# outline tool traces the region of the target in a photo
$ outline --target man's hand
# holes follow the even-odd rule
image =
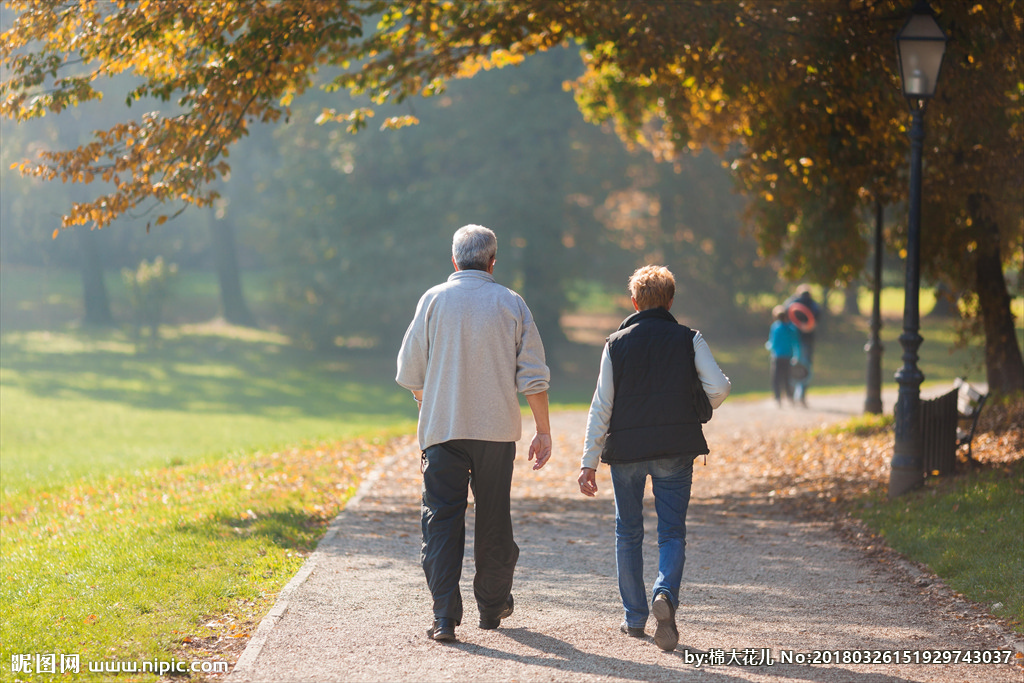
[[[525,396],[533,414],[536,430],[530,448],[528,460],[536,460],[532,469],[537,470],[542,468],[551,456],[552,450],[552,442],[549,418],[547,390]]]
[[[551,456],[552,452],[552,439],[550,434],[537,432],[534,436],[529,451],[528,460],[535,460],[533,467],[534,470],[539,470],[545,465]]]
[[[595,497],[598,490],[596,482],[596,469],[583,467],[580,471],[578,481],[581,493],[589,497]]]

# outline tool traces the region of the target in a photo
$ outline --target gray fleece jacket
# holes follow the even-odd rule
[[[398,356],[396,382],[409,390],[424,392],[417,426],[420,449],[455,439],[470,439],[501,442],[517,441],[521,437],[522,423],[517,393],[531,395],[548,390],[550,376],[540,336],[528,307],[517,293],[499,284],[486,271],[464,270],[453,273],[446,282],[431,288],[421,297]]]

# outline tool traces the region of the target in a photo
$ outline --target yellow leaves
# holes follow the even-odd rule
[[[486,71],[496,68],[500,69],[506,66],[519,64],[525,59],[524,55],[513,53],[504,49],[492,52],[489,56],[477,55],[471,55],[461,63],[455,77],[461,79],[471,78],[482,69]]]
[[[314,121],[319,125],[322,125],[329,122],[350,122],[361,121],[366,118],[372,118],[375,114],[374,110],[367,108],[359,108],[347,113],[340,113],[333,108],[324,108]]]
[[[389,117],[383,121],[380,130],[393,130],[418,124],[420,120],[416,117],[411,115],[406,115],[404,116],[395,116]]]

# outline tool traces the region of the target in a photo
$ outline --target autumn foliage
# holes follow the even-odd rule
[[[588,120],[612,124],[622,139],[668,161],[699,147],[712,147],[728,157],[740,186],[754,201],[749,217],[765,253],[782,256],[788,278],[806,277],[828,285],[847,281],[862,270],[866,249],[860,212],[877,201],[895,207],[906,199],[908,110],[899,89],[893,37],[906,18],[910,3],[889,0],[748,2],[632,0],[614,2],[515,0],[482,3],[465,0],[226,0],[222,2],[11,0],[14,19],[3,35],[0,57],[5,76],[0,95],[1,114],[20,122],[100,98],[106,79],[132,78],[126,105],[144,104],[151,111],[95,133],[91,142],[19,163],[21,172],[49,179],[98,184],[95,199],[72,205],[62,224],[103,226],[126,211],[155,200],[158,206],[207,206],[217,197],[210,184],[228,173],[227,153],[253,123],[287,119],[292,100],[315,84],[367,98],[366,104],[345,112],[327,106],[319,122],[345,122],[353,132],[367,125],[375,106],[439,94],[450,79],[470,77],[480,70],[518,63],[531,54],[568,43],[579,45],[586,72],[569,87]],[[1024,238],[1024,118],[1020,44],[1024,15],[1018,2],[934,0],[933,7],[950,37],[937,97],[928,106],[922,268],[974,304],[986,335],[990,383],[1019,387],[1024,380],[1002,267],[1019,259]],[[902,219],[890,229],[889,244],[900,247],[904,239]],[[384,129],[417,122],[410,115],[384,119]]]

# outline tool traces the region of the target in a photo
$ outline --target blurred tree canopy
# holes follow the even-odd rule
[[[907,113],[899,88],[892,39],[909,9],[896,0],[742,3],[654,0],[580,1],[357,0],[239,0],[211,3],[171,0],[113,3],[84,0],[12,0],[6,5],[17,14],[3,37],[2,113],[21,122],[98,98],[103,79],[130,72],[141,82],[124,97],[128,104],[152,98],[174,103],[166,112],[151,112],[96,132],[94,139],[67,151],[46,150],[20,169],[42,178],[101,183],[99,196],[73,204],[63,223],[100,225],[147,200],[205,206],[218,199],[211,182],[228,173],[227,151],[257,122],[288,120],[294,98],[310,88],[321,69],[332,77],[326,88],[369,97],[367,106],[325,108],[318,121],[345,121],[353,131],[365,127],[375,107],[443,93],[447,82],[575,41],[587,70],[573,85],[579,107],[590,120],[612,122],[623,141],[649,149],[657,159],[677,161],[685,149],[707,146],[732,155],[734,175],[755,200],[750,215],[763,249],[783,256],[791,276],[806,275],[826,284],[847,280],[862,267],[866,245],[857,224],[858,207],[877,198],[892,204],[906,199]],[[989,383],[996,391],[1024,384],[1024,365],[1015,339],[1003,264],[1021,254],[1022,149],[1021,8],[1018,1],[936,2],[939,18],[951,36],[937,99],[928,107],[923,267],[975,302],[984,326]],[[382,128],[398,128],[417,121],[414,113],[384,117]],[[549,183],[561,173],[559,164],[537,168],[537,183]],[[524,271],[543,261],[525,258]],[[675,203],[662,203],[669,216]]]
[[[676,272],[682,296],[681,313],[710,326],[735,316],[736,293],[769,291],[775,283],[774,270],[760,262],[753,239],[740,237],[742,202],[735,196],[729,174],[712,154],[682,161],[675,167],[655,163],[649,155],[627,152],[615,136],[585,122],[562,84],[583,71],[579,61],[566,49],[553,49],[515,68],[481,74],[471,82],[454,82],[442,96],[414,105],[421,125],[385,132],[367,130],[354,137],[336,127],[315,125],[327,96],[311,97],[295,105],[289,123],[274,128],[273,140],[244,145],[234,157],[232,179],[222,187],[228,216],[253,245],[259,243],[277,277],[281,314],[293,332],[321,348],[337,343],[365,343],[369,338],[398,340],[422,291],[450,274],[450,243],[454,228],[472,221],[495,228],[499,239],[497,278],[525,295],[548,343],[560,337],[559,317],[571,306],[566,298],[583,282],[599,283],[621,296],[629,273],[639,260],[665,262]],[[714,278],[715,264],[732,277]],[[676,205],[673,217],[664,207]]]

